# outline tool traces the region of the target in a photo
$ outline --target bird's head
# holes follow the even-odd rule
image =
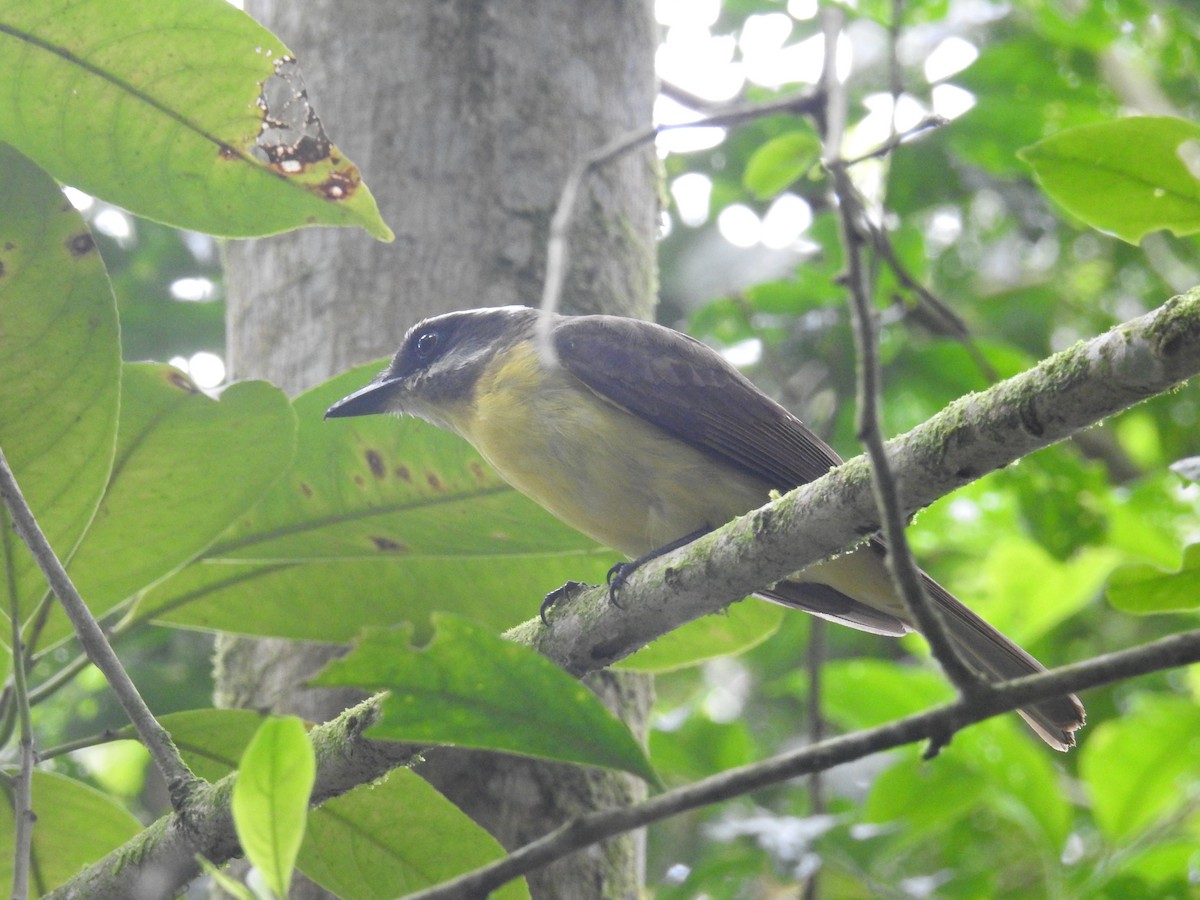
[[[411,328],[389,366],[369,384],[335,403],[325,412],[325,419],[385,413],[414,415],[440,427],[455,430],[451,422],[452,411],[470,401],[482,373],[497,355],[533,337],[539,311],[523,306],[507,306],[453,312],[425,319]]]

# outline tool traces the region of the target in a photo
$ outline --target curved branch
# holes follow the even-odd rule
[[[797,777],[821,771],[885,750],[926,739],[945,744],[947,736],[963,727],[1041,699],[1094,687],[1147,673],[1200,661],[1200,629],[1161,639],[1142,646],[994,686],[936,708],[869,729],[858,731],[806,746],[763,761],[731,769],[627,807],[598,812],[567,823],[547,835],[519,849],[503,859],[432,888],[407,895],[406,900],[453,900],[485,896],[505,883],[579,849],[609,837],[657,822],[689,810],[736,797]]]
[[[1200,288],[1196,288],[1153,311],[1051,357],[1027,371],[979,393],[960,398],[926,422],[887,443],[887,457],[902,497],[906,516],[973,480],[1169,389],[1200,372]],[[622,588],[622,608],[609,605],[605,588],[581,592],[569,603],[552,608],[547,627],[534,619],[509,631],[510,638],[529,644],[576,675],[612,664],[658,637],[701,616],[712,613],[796,571],[849,548],[880,528],[867,461],[860,455],[824,476],[686,546],[642,565]]]
[[[1200,371],[1200,292],[1199,288],[1142,317],[1051,358],[1022,375],[955,403],[926,423],[889,443],[889,461],[913,510],[975,478],[1173,386]],[[548,627],[535,618],[508,633],[578,674],[600,668],[637,650],[650,639],[839,550],[878,528],[867,465],[858,457],[823,478],[637,571],[623,591],[623,609],[610,606],[605,589],[589,591],[552,610]],[[1200,659],[1200,634],[1195,632],[987,690],[982,695],[876,729],[838,737],[764,763],[751,774],[726,773],[729,778],[749,778],[734,793],[827,767],[841,760],[951,730],[1044,697]],[[186,828],[178,815],[170,814],[48,896],[55,898],[122,898],[136,895],[141,878],[153,877],[160,892],[180,886],[196,874],[195,853],[220,864],[239,853],[228,810],[231,777],[215,784],[203,807],[189,808]],[[379,711],[370,699],[311,732],[320,765],[312,801],[316,804],[381,776],[411,758],[412,748],[366,740],[362,735]],[[703,781],[684,790],[708,791],[712,785]]]

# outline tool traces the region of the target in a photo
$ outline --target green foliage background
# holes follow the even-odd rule
[[[229,44],[200,48],[245,76],[207,89],[149,78],[166,93],[119,92],[120,58],[93,61],[114,76],[88,84],[96,121],[14,76],[34,69],[52,83],[77,73],[63,57],[37,57],[29,36],[51,43],[144,25],[108,15],[121,4],[92,0],[46,33],[31,1],[0,8],[0,138],[33,160],[4,147],[0,236],[18,248],[0,256],[0,445],[93,609],[105,617],[126,663],[199,772],[214,779],[236,766],[257,725],[252,716],[208,710],[208,631],[349,640],[380,626],[420,663],[410,632],[444,651],[451,674],[488,659],[559,699],[541,705],[566,729],[599,713],[490,635],[533,615],[539,596],[567,579],[599,581],[613,557],[562,527],[509,489],[463,444],[412,422],[321,423],[322,409],[369,378],[368,366],[290,400],[265,383],[238,384],[212,399],[165,365],[123,362],[221,349],[219,270],[207,239],[138,218],[131,237],[107,237],[92,207],[101,256],[69,240],[89,233],[44,172],[156,219],[229,235],[298,227],[314,214],[311,195],[268,177],[251,157],[236,163],[246,200],[226,228],[212,206],[213,141],[254,141],[246,120],[216,138],[221,102],[252,103],[264,70]],[[970,40],[979,58],[949,80],[975,98],[970,111],[872,165],[898,266],[954,312],[946,317],[884,263],[877,268],[888,433],[908,429],[952,400],[1199,284],[1200,176],[1174,149],[1195,139],[1200,112],[1200,13],[1192,5],[1140,0],[1076,4],[1072,13],[1038,0],[978,4],[975,18],[945,0],[859,3],[846,11],[852,36]],[[833,771],[822,778],[823,807],[795,783],[679,817],[651,830],[648,887],[659,898],[775,896],[819,868],[825,896],[1187,896],[1200,871],[1200,676],[1177,670],[1090,694],[1078,752],[1054,756],[1009,716],[971,728],[928,763],[916,747]],[[1198,392],[1187,386],[961,490],[920,514],[911,532],[922,565],[1047,664],[1079,660],[1194,626],[1198,489],[1169,466],[1197,453]],[[667,181],[699,172],[713,183],[707,221],[686,226],[675,212],[664,240],[661,320],[723,346],[755,340],[762,353],[749,373],[848,456],[853,454],[853,360],[835,228],[810,122],[777,115],[731,131],[717,148],[667,158]],[[742,604],[630,662],[661,673],[648,764],[614,721],[582,759],[678,784],[763,758],[804,738],[815,698],[831,731],[873,726],[951,697],[920,643],[823,628],[819,699],[803,665],[816,636],[812,619]],[[132,741],[68,755],[69,743],[123,722],[46,600],[44,588],[6,527],[6,604],[32,649],[36,736],[45,759],[34,785],[39,889],[49,888],[128,837],[164,803]],[[427,786],[402,772],[377,791],[359,790],[313,814],[299,867],[344,896],[371,896],[330,846],[369,848],[374,885],[385,897],[474,865],[500,850]],[[162,109],[196,115],[179,125],[182,155],[159,150],[185,197],[163,208],[153,185],[104,175],[137,167],[113,146],[114,164],[87,171],[50,139],[59,122],[71,122],[67,143],[87,140],[115,95],[130,102],[131,129],[162,127]],[[390,736],[461,742],[469,732],[483,745],[544,755],[548,721],[431,734],[450,701],[502,710],[504,698],[405,690],[406,675],[357,675],[357,683],[391,687],[413,718]],[[714,253],[720,210],[737,203],[763,214],[782,191],[804,198],[815,216],[801,250]],[[885,52],[859,68],[851,81],[851,127],[893,83]],[[772,0],[728,0],[712,31],[737,36],[755,16],[785,12]],[[213,280],[216,299],[196,304],[167,299],[170,284],[185,276]],[[265,47],[279,42],[214,0],[180,15],[217,15]],[[917,57],[899,65],[905,91],[928,105],[931,89]],[[1171,115],[1123,120],[1148,88]],[[386,233],[370,206],[329,216]],[[818,18],[794,18],[789,44],[820,33]],[[0,697],[2,733],[12,746],[14,705]],[[364,641],[359,666],[370,661],[379,631]],[[0,841],[11,841],[11,817],[0,817]]]

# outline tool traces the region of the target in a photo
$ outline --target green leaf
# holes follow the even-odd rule
[[[875,727],[904,716],[923,711],[953,699],[953,690],[939,673],[927,668],[919,668],[885,660],[867,659],[834,660],[824,667],[822,677],[822,701],[826,715],[847,729],[857,729]]]
[[[1200,606],[1200,544],[1192,544],[1184,550],[1182,561],[1173,571],[1144,563],[1132,563],[1117,568],[1109,578],[1106,589],[1106,597],[1112,606],[1124,612],[1139,615],[1193,610]]]
[[[327,139],[307,100],[296,62],[274,35],[222,0],[195,0],[185,3],[129,3],[118,0],[47,4],[41,0],[10,0],[0,13],[0,140],[8,141],[60,180],[158,221],[224,236],[265,235],[310,224],[359,225],[384,241],[392,237],[356,167]]]
[[[818,161],[821,151],[821,140],[809,131],[797,130],[775,137],[758,147],[747,162],[743,177],[744,187],[759,199],[766,199],[774,196],[805,175]]]
[[[625,770],[655,783],[656,776],[644,752],[626,726],[614,717],[585,686],[536,652],[506,640],[467,620],[440,614],[434,617],[436,632],[426,647],[416,648],[410,642],[411,628],[369,632],[349,655],[330,664],[312,683],[327,686],[352,686],[370,690],[389,690],[382,722],[370,731],[377,738],[416,742],[432,742],[511,752],[549,759]]]
[[[191,566],[143,597],[138,614],[179,624],[245,633],[331,641],[349,641],[365,627],[410,621],[425,629],[432,610],[455,610],[501,630],[533,616],[540,598],[569,579],[601,581],[615,556],[563,524],[502,481],[464,441],[418,421],[380,416],[322,421],[324,410],[336,399],[363,385],[378,366],[355,369],[298,397],[293,403],[300,424],[294,467],[203,556],[204,564]],[[328,615],[331,598],[354,598],[340,606],[336,618]]]
[[[1095,820],[1109,841],[1117,845],[1127,845],[1165,818],[1192,803],[1190,788],[1200,777],[1200,708],[1185,698],[1140,694],[1135,709],[1096,726],[1082,744],[1079,771],[1092,802]]]
[[[362,786],[309,812],[308,823],[296,865],[309,877],[348,900],[359,898],[392,898],[442,880],[502,856],[504,850],[484,831],[418,776],[406,770],[396,770],[384,781]],[[165,715],[160,719],[192,771],[213,783],[233,771],[264,720],[260,714],[246,710],[202,709]],[[496,896],[515,899],[529,896],[522,880],[506,886]],[[121,733],[134,738],[132,726]]]
[[[7,145],[0,146],[0,322],[0,444],[27,500],[55,551],[64,559],[70,555],[93,516],[109,476],[116,436],[121,367],[116,308],[102,263],[86,225],[51,179]],[[26,550],[8,526],[0,529],[0,584],[4,584],[7,612],[19,596],[23,615],[31,613],[33,601],[46,593],[45,583]],[[10,631],[4,627],[2,641],[7,644]]]
[[[232,795],[231,807],[238,838],[247,857],[262,874],[267,884],[277,897],[285,898],[293,869],[303,838],[310,796],[315,778],[316,764],[312,745],[301,721],[293,717],[272,717],[265,720],[243,755]]]
[[[502,857],[505,851],[493,838],[417,774],[402,768],[389,774],[383,782],[363,786],[327,802],[311,816],[297,865],[304,874],[344,900],[388,900],[420,890]],[[523,878],[506,885],[490,896],[511,900],[530,897]]]
[[[997,540],[983,565],[988,594],[970,600],[973,608],[1004,633],[1023,646],[1029,646],[1091,603],[1122,555],[1106,547],[1084,548],[1066,562],[1057,561],[1035,542],[1017,535],[1009,535]]]
[[[1200,124],[1171,117],[1133,117],[1065,130],[1022,150],[1018,156],[1031,165],[1044,190],[1065,208],[1095,228],[1107,231],[1135,244],[1147,233],[1166,228],[1181,236],[1200,231]]]
[[[756,750],[749,727],[741,720],[719,723],[694,710],[680,726],[665,730],[660,726],[651,729],[649,739],[652,760],[664,779],[680,782],[697,780],[725,770],[750,763],[761,756]]]
[[[160,580],[196,556],[254,504],[288,467],[294,448],[295,417],[285,394],[266,382],[247,382],[230,385],[217,401],[200,392],[187,377],[169,365],[125,364],[119,429],[112,477],[95,519],[68,568],[94,615],[100,615]],[[42,637],[54,640],[70,631],[65,617],[56,610]]]
[[[615,668],[641,672],[663,672],[694,665],[709,659],[742,653],[758,645],[776,633],[787,610],[778,605],[755,600],[731,604],[723,613],[703,617],[670,632],[618,664]]]
[[[33,810],[37,819],[33,832],[31,888],[34,895],[40,896],[78,874],[82,867],[99,859],[138,834],[143,828],[136,818],[106,795],[88,786],[59,774],[35,770],[32,783]],[[0,816],[0,882],[11,885],[14,850],[13,798],[10,784],[5,780],[0,786],[7,808]]]
[[[879,775],[872,785],[869,797],[862,814],[865,821],[873,823],[892,823],[904,833],[904,841],[908,843],[927,838],[932,831],[944,830],[985,802],[987,782],[975,776],[969,761],[956,754],[952,757],[942,754],[935,765],[929,765],[911,753]]]
[[[263,716],[256,711],[228,709],[198,709],[169,714],[159,717],[159,721],[168,732],[189,767],[199,777],[211,782],[216,782],[236,769],[243,754],[263,722]],[[121,737],[137,740],[136,732],[131,725],[120,730]]]
[[[1004,860],[1020,860],[1023,865],[1056,865],[1071,829],[1071,807],[1065,796],[1065,787],[1049,753],[1011,717],[978,724],[956,734],[951,744],[933,761],[920,760],[915,747],[905,751],[899,761],[881,774],[873,784],[862,816],[866,822],[887,823],[892,855],[907,862],[906,871],[915,875],[923,866],[947,866],[957,885],[938,890],[938,896],[1017,896],[1022,892],[1003,890],[998,883],[982,893],[962,885],[979,877],[1006,879],[1013,888],[1029,884],[1029,873],[1005,867]]]

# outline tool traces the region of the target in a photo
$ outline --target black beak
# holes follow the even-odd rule
[[[377,380],[331,405],[325,413],[324,419],[384,413],[387,398],[396,382]]]

